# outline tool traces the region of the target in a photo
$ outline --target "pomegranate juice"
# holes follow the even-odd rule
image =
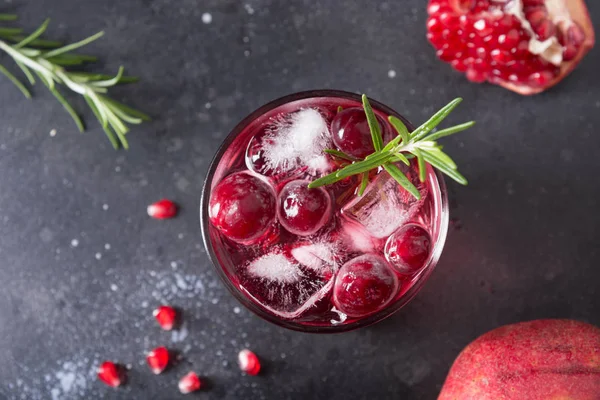
[[[360,196],[361,175],[352,176],[330,185],[309,190],[310,182],[374,152],[368,124],[358,95],[335,91],[316,91],[295,94],[269,103],[242,121],[228,137],[214,160],[205,184],[201,209],[205,245],[219,274],[233,294],[247,307],[267,320],[292,329],[317,332],[342,331],[373,323],[386,317],[408,302],[416,293],[437,263],[445,239],[448,219],[444,185],[441,178],[428,165],[426,182],[420,183],[416,165],[397,164],[418,189],[422,197],[418,200],[405,190],[383,169],[368,172],[368,184]],[[403,119],[391,109],[372,101],[385,143],[398,135],[387,121],[389,114]],[[331,153],[331,149],[343,152],[346,158]]]

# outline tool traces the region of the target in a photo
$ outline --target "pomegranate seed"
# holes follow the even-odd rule
[[[499,49],[493,49],[490,54],[493,60],[498,63],[501,64],[505,64],[510,61],[512,60],[512,59],[508,53]]]
[[[478,19],[473,25],[474,28],[478,35],[482,37],[485,37],[489,35],[493,32],[493,28],[486,19]]]
[[[201,388],[201,381],[197,374],[192,371],[187,374],[180,379],[178,384],[179,390],[182,394],[186,394],[197,391]]]
[[[260,362],[256,354],[251,351],[247,349],[245,349],[239,352],[238,359],[238,364],[241,370],[249,375],[255,376],[259,374],[261,367]]]
[[[463,60],[459,59],[458,59],[450,61],[453,68],[460,72],[464,72],[466,71],[468,67]]]
[[[439,19],[435,17],[430,17],[427,22],[427,27],[428,31],[433,32],[441,32],[444,28],[443,24],[441,24]]]
[[[175,325],[177,318],[177,312],[173,308],[169,306],[164,305],[159,307],[153,311],[153,315],[163,330],[172,330]]]
[[[113,387],[119,387],[122,383],[121,374],[120,368],[114,363],[110,361],[105,361],[99,366],[97,374],[98,378],[107,385]]]
[[[471,81],[476,83],[480,83],[485,82],[487,78],[487,74],[484,72],[478,71],[473,68],[469,68],[466,73],[466,77]]]
[[[554,77],[554,75],[549,71],[543,71],[539,72],[536,72],[530,75],[529,80],[529,82],[533,85],[537,86],[542,87],[546,86],[549,82],[551,82]]]
[[[498,38],[498,43],[502,48],[506,50],[510,50],[514,48],[519,44],[520,38],[519,31],[516,29],[511,29],[505,34],[500,35]]]
[[[152,204],[147,207],[147,212],[150,217],[158,219],[166,219],[174,217],[177,213],[177,205],[173,202],[167,199],[163,199],[159,201]]]
[[[149,366],[151,370],[154,374],[159,374],[163,372],[168,365],[169,361],[169,350],[165,347],[158,347],[148,353],[146,359]]]

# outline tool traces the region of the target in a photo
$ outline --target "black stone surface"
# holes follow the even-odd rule
[[[115,71],[121,63],[144,82],[117,90],[114,95],[154,115],[155,121],[133,129],[129,137],[132,150],[115,152],[80,99],[69,96],[88,121],[89,131],[81,135],[58,103],[38,84],[30,102],[0,75],[0,399],[177,399],[177,379],[192,368],[209,380],[211,387],[195,397],[210,399],[435,399],[454,356],[472,339],[490,329],[508,323],[546,317],[576,318],[600,325],[599,175],[600,121],[600,53],[594,50],[568,79],[546,94],[527,99],[491,85],[473,85],[436,59],[425,38],[425,0],[374,2],[359,1],[103,0],[9,0],[0,2],[0,10],[20,13],[22,25],[32,31],[46,16],[54,20],[47,36],[73,41],[103,29],[107,35],[85,51],[102,56],[97,70]],[[325,336],[296,333],[273,326],[248,313],[225,291],[208,262],[201,243],[197,206],[206,168],[220,141],[241,118],[267,101],[292,92],[316,88],[333,88],[367,93],[418,123],[456,95],[466,100],[450,121],[478,120],[477,129],[444,142],[471,183],[466,188],[449,183],[453,224],[440,264],[423,291],[402,311],[376,326],[341,335]],[[95,367],[106,358],[132,365],[127,386],[111,390],[95,379]],[[153,376],[144,363],[144,352],[157,345],[166,345],[181,352],[182,360],[163,375]],[[184,309],[185,328],[175,333],[160,331],[151,316],[151,309],[164,300]],[[183,208],[177,220],[157,221],[146,217],[146,204],[163,197],[175,199]],[[242,376],[234,363],[238,350],[249,346],[264,360],[265,370],[261,377]],[[600,2],[588,1],[592,18],[600,22]],[[202,23],[202,13],[211,13],[212,23]],[[9,58],[0,53],[0,62],[13,68]]]

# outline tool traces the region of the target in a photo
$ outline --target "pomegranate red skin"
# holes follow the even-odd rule
[[[589,324],[571,320],[537,320],[504,326],[482,335],[463,350],[454,363],[439,396],[438,400],[463,400],[467,399],[488,400],[600,400],[600,329]]]
[[[276,209],[276,200],[274,192],[269,185],[258,178],[246,172],[237,172],[225,178],[212,190],[209,207],[209,217],[212,224],[227,237],[239,243],[250,243],[264,234],[275,219]]]

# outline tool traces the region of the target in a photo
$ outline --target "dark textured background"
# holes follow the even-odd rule
[[[212,387],[197,398],[222,399],[435,399],[454,356],[477,335],[502,324],[543,317],[576,318],[600,325],[599,176],[600,118],[599,51],[592,52],[573,75],[554,90],[533,98],[520,97],[496,86],[470,84],[436,59],[425,38],[425,0],[369,1],[170,0],[2,0],[0,10],[20,13],[23,25],[31,30],[48,15],[53,21],[48,36],[74,41],[104,28],[106,37],[86,49],[104,60],[97,68],[114,72],[121,62],[144,83],[116,90],[114,95],[154,115],[155,121],[133,129],[129,137],[132,150],[115,152],[79,98],[72,99],[88,120],[90,130],[81,136],[63,109],[44,89],[36,85],[34,100],[28,101],[0,75],[0,399],[176,399],[176,380],[191,368],[210,379]],[[277,328],[240,309],[213,272],[202,247],[197,210],[201,186],[208,164],[219,143],[242,117],[267,101],[289,93],[314,88],[334,88],[367,93],[419,123],[457,94],[466,100],[450,121],[478,120],[476,129],[444,142],[471,183],[466,188],[450,183],[451,213],[456,222],[437,270],[418,297],[398,314],[373,327],[333,337],[303,334]],[[184,360],[162,376],[153,376],[144,364],[144,352],[157,344],[180,350]],[[132,364],[128,386],[114,390],[96,381],[93,371],[104,358]],[[164,300],[185,309],[185,327],[177,333],[160,331],[151,317],[151,309]],[[265,359],[265,373],[259,377],[242,376],[235,365],[236,352],[247,345]],[[182,212],[176,220],[158,221],[146,217],[146,204],[166,196],[182,204]],[[600,22],[600,2],[589,1],[592,17]],[[211,24],[201,23],[205,11],[213,15]],[[13,67],[3,53],[0,62]]]

